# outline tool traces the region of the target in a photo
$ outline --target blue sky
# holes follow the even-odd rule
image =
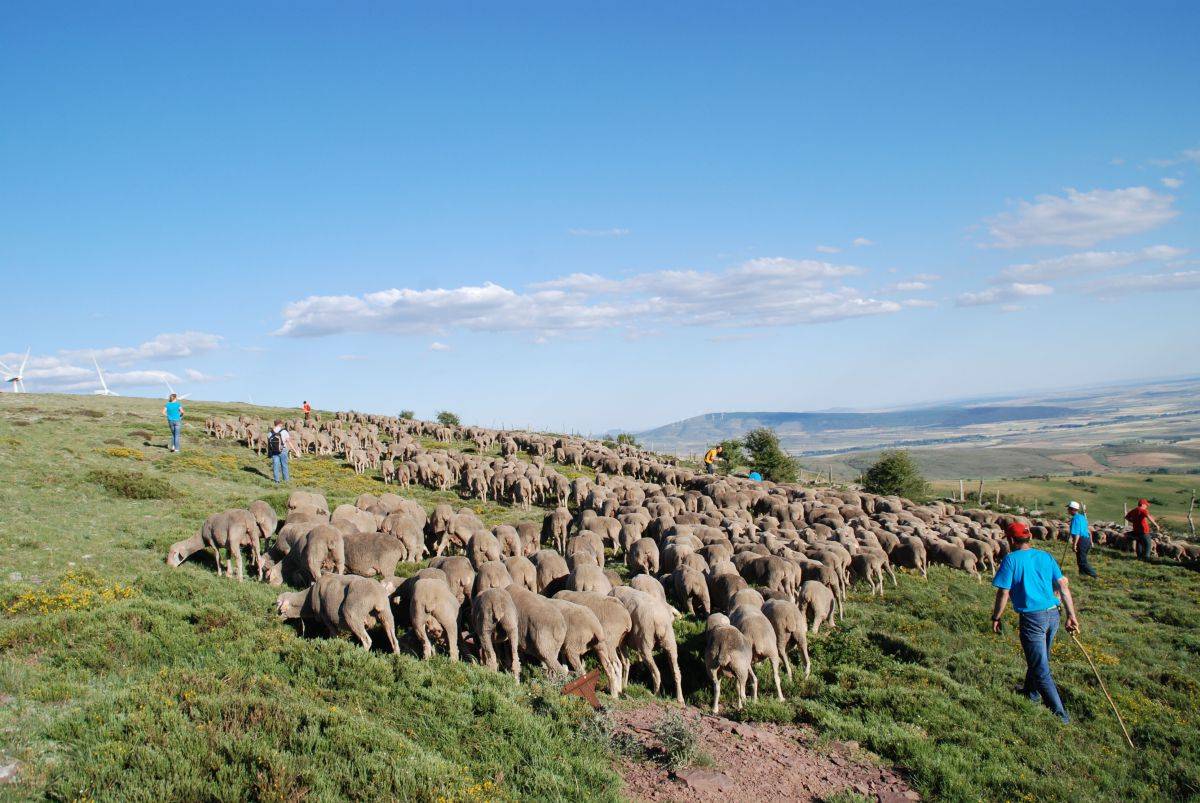
[[[1200,5],[1140,2],[1047,4],[462,4],[443,9],[361,4],[6,4],[0,22],[0,268],[5,292],[0,358],[12,369],[29,346],[28,390],[92,392],[94,352],[120,393],[159,394],[161,373],[196,397],[380,411],[453,409],[472,422],[589,431],[646,427],[708,411],[884,407],[943,398],[1195,373],[1199,337]]]

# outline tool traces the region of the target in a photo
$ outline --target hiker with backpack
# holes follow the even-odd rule
[[[286,482],[290,480],[288,464],[288,453],[290,449],[290,435],[280,419],[276,419],[268,435],[267,444],[267,453],[271,460],[273,476],[276,483],[282,481]]]

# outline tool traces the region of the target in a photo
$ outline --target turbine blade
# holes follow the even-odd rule
[[[29,357],[30,355],[31,347],[27,347],[27,351],[23,359],[18,373],[23,374]]]

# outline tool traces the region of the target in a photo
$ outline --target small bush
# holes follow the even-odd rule
[[[622,433],[617,435],[616,440],[616,444],[629,445],[635,447],[640,447],[641,445],[635,436],[630,433]]]
[[[139,429],[140,430],[134,430],[129,432],[127,436],[131,437],[143,439],[149,439],[153,437],[153,433],[148,431]]]
[[[662,760],[671,770],[677,770],[694,764],[700,757],[698,736],[694,728],[679,711],[671,710],[664,714],[654,728],[655,735],[662,752]]]
[[[437,412],[436,419],[441,425],[449,427],[457,427],[461,425],[458,415],[450,411],[445,410]]]
[[[782,450],[777,434],[772,429],[763,427],[750,431],[743,439],[745,450],[749,452],[751,468],[770,481],[782,483],[795,482],[798,474],[795,461]]]
[[[904,450],[890,450],[884,452],[878,461],[868,469],[863,478],[863,488],[868,492],[881,495],[895,495],[918,501],[929,495],[928,485],[908,452]]]
[[[411,410],[405,409],[407,410],[401,410],[398,415],[398,418],[406,420],[411,420],[415,418],[415,412]]]
[[[12,596],[3,602],[3,610],[7,615],[44,614],[68,610],[83,610],[108,602],[132,597],[137,593],[133,588],[116,583],[108,583],[91,572],[73,570],[68,572],[54,585],[31,589]]]
[[[160,478],[146,475],[138,472],[101,469],[96,469],[89,472],[86,476],[87,481],[99,484],[114,495],[129,499],[166,499],[176,497],[177,493],[168,482]]]
[[[116,446],[103,450],[105,454],[111,457],[132,459],[135,460],[144,460],[145,456],[143,452],[139,450],[122,446]]]
[[[102,418],[106,416],[106,413],[102,411],[90,409],[81,409],[76,412],[77,414],[87,417],[94,418]]]

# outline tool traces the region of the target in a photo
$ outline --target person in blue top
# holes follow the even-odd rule
[[[180,449],[180,436],[183,416],[184,412],[182,404],[178,401],[176,393],[171,393],[168,400],[163,409],[171,434],[171,440],[170,451],[177,453]]]
[[[1011,549],[998,568],[993,584],[997,588],[992,616],[993,630],[998,634],[1001,629],[1001,617],[1010,599],[1019,616],[1019,635],[1027,665],[1025,682],[1018,690],[1034,702],[1040,700],[1066,723],[1070,721],[1050,671],[1050,650],[1059,626],[1058,593],[1066,610],[1068,631],[1078,631],[1079,625],[1067,580],[1054,558],[1047,552],[1032,548],[1030,542],[1031,534],[1027,526],[1019,521],[1006,526],[1005,534]]]
[[[1070,532],[1071,544],[1076,554],[1078,570],[1081,574],[1094,578],[1099,576],[1089,562],[1088,555],[1092,544],[1087,517],[1082,511],[1080,503],[1071,500],[1068,505],[1068,513],[1071,517],[1070,524]]]

